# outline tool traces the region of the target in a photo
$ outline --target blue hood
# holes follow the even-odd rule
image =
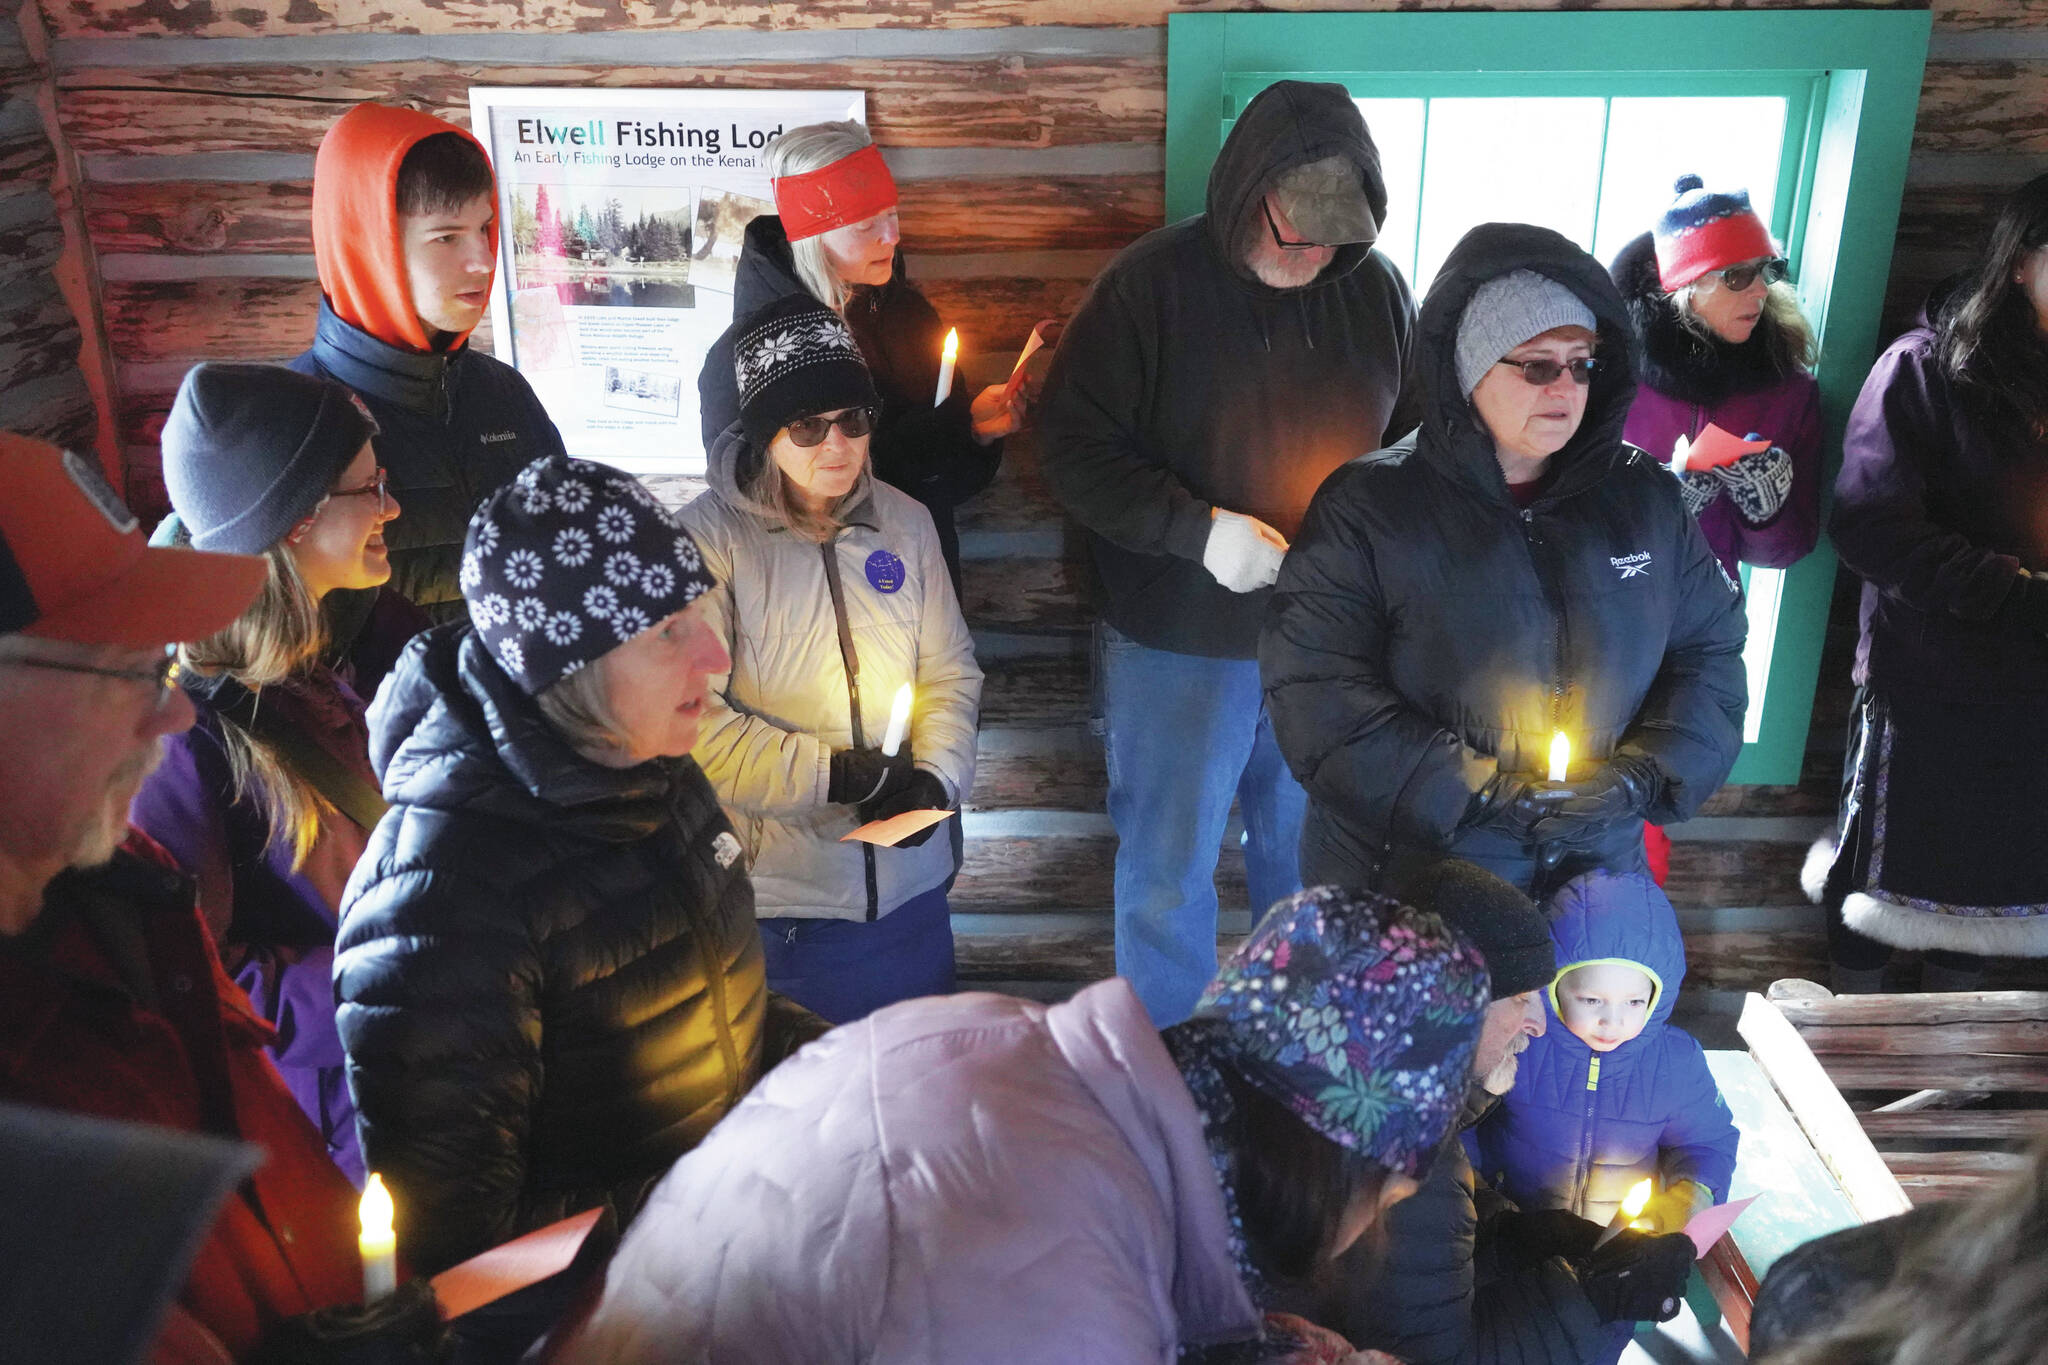
[[[1637,1047],[1667,1024],[1683,982],[1686,968],[1683,940],[1672,905],[1659,887],[1647,876],[1596,871],[1570,880],[1550,902],[1551,928],[1559,976],[1579,965],[1604,961],[1622,961],[1648,970],[1659,984],[1643,1034],[1618,1048],[1617,1053]],[[1553,1025],[1563,1032],[1565,1040],[1586,1047],[1557,1020],[1554,979],[1546,998]]]

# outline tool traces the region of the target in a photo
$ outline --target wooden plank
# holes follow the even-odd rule
[[[978,627],[1015,628],[1081,628],[1093,620],[1094,609],[1089,605],[1084,566],[1068,559],[1015,559],[969,560],[962,565],[961,609],[971,624]]]
[[[1935,30],[1974,30],[1985,29],[2036,30],[2048,24],[2048,4],[2041,0],[1937,0],[1932,6]]]
[[[1864,1112],[1857,1116],[1866,1134],[1875,1142],[1932,1138],[2028,1142],[2048,1132],[2048,1112],[2037,1110],[1940,1110],[1897,1113]]]
[[[2024,1169],[2028,1164],[2028,1157],[2018,1153],[1991,1151],[1904,1151],[1885,1153],[1885,1159],[1889,1167],[1902,1178],[1909,1175],[1971,1175],[2002,1176]]]
[[[1918,1025],[2048,1020],[2048,992],[2018,991],[1991,991],[1904,995],[1870,994],[1781,999],[1774,991],[1772,1002],[1797,1027],[1908,1023]],[[1804,983],[1810,989],[1826,990]]]
[[[1078,725],[1086,720],[1090,707],[1090,672],[1086,657],[1055,657],[983,659],[984,674],[981,715],[983,727],[1057,725]]]
[[[1831,1063],[1834,1055],[1914,1056],[1919,1055],[1952,1056],[1963,1053],[2048,1054],[2048,1021],[2014,1021],[1988,1023],[1845,1025],[1799,1026],[1799,1031],[1813,1051]]]
[[[1995,152],[2013,154],[2048,152],[2048,123],[2039,114],[2048,97],[2048,63],[2021,61],[1940,61],[1927,64],[1911,145],[1915,154]]]
[[[0,193],[4,193],[6,186],[48,185],[55,171],[55,154],[45,130],[41,115],[34,101],[25,96],[0,97]]]
[[[1839,782],[1823,779],[1809,779],[1797,785],[1725,785],[1705,802],[1698,813],[1699,817],[1750,817],[1829,816],[1835,812],[1839,797]]]
[[[878,143],[888,147],[1036,147],[1164,141],[1164,57],[1010,54],[978,58],[964,45],[962,59],[909,58],[700,66],[572,66],[405,61],[347,65],[245,65],[79,69],[60,73],[58,108],[68,137],[78,153],[312,152],[329,125],[352,104],[370,99],[422,108],[466,128],[470,86],[568,86],[592,88],[861,89],[868,93],[868,123]]]
[[[1159,224],[1163,217],[1163,182],[1156,177],[1129,175],[1001,177],[901,181],[901,211],[906,242],[921,255],[1120,247]],[[241,253],[311,254],[310,182],[186,182],[92,183],[86,193],[88,230],[99,253],[143,252],[184,254]]]
[[[1084,297],[1089,281],[1076,279],[981,278],[920,281],[920,286],[944,320],[959,327],[963,354],[996,351],[1014,352],[1021,347],[1035,324],[1043,318],[1068,319]]]
[[[1746,1355],[1749,1349],[1750,1329],[1755,1302],[1760,1288],[1758,1280],[1731,1235],[1725,1233],[1699,1262],[1700,1272],[1721,1312],[1724,1323],[1737,1348]]]
[[[0,291],[31,278],[48,273],[60,257],[64,242],[63,229],[47,196],[37,196],[47,212],[37,215],[8,215],[18,220],[0,224]],[[11,204],[17,202],[34,203],[25,197],[20,200],[0,201]]]
[[[1916,1204],[1939,1203],[1958,1203],[1973,1200],[1990,1190],[2010,1183],[2008,1177],[1991,1175],[1916,1174],[1899,1178],[1901,1186]]]
[[[1993,1091],[2048,1091],[2048,1059],[2035,1055],[2001,1056],[1962,1055],[1958,1056],[1829,1056],[1824,1065],[1835,1086],[1842,1090],[1916,1090],[1926,1088],[1954,1088]]]
[[[1756,991],[1782,972],[1825,969],[1827,947],[1823,935],[1807,933],[1755,932],[1689,933],[1685,939],[1687,962],[1686,990]],[[1697,900],[1697,892],[1680,881],[1675,870],[1666,890],[1675,899]]]
[[[1801,844],[1716,843],[1683,841],[1673,844],[1670,875],[1666,889],[1674,904],[1682,908],[1785,903],[1800,898],[1798,875],[1807,849]]]
[[[10,389],[76,369],[81,336],[79,326],[53,281],[46,275],[17,283],[0,294],[0,389]]]
[[[1867,1221],[1907,1211],[1912,1204],[1863,1132],[1824,1069],[1782,1012],[1760,994],[1748,994],[1737,1030],[1860,1217]]]
[[[1106,906],[1114,903],[1113,872],[1114,836],[1081,838],[1059,837],[969,838],[965,844],[965,863],[950,898],[956,912],[985,906],[1039,910],[1086,906]],[[1223,909],[1248,910],[1243,858],[1237,849],[1224,849],[1219,859],[1216,879]]]

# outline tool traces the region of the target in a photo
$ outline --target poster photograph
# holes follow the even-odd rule
[[[479,87],[470,91],[472,127],[490,152],[499,186],[500,258],[491,307],[493,353],[518,369],[534,388],[573,454],[641,473],[702,474],[705,458],[697,401],[697,377],[707,351],[732,320],[734,281],[746,223],[774,209],[761,151],[783,129],[817,121],[865,118],[864,94],[857,91],[601,90]]]

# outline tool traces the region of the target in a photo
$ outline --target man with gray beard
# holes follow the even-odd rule
[[[1349,93],[1340,85],[1281,81],[1259,93],[1240,113],[1209,174],[1205,213],[1153,232],[1124,250],[1100,275],[1062,338],[1039,406],[1043,467],[1053,492],[1088,533],[1104,593],[1096,649],[1109,778],[1108,808],[1119,837],[1115,883],[1117,964],[1161,1027],[1183,1019],[1216,969],[1216,861],[1234,796],[1242,812],[1251,909],[1256,913],[1299,888],[1298,846],[1306,796],[1282,760],[1262,704],[1256,650],[1259,626],[1282,557],[1315,490],[1337,465],[1406,434],[1420,416],[1413,385],[1415,302],[1397,269],[1371,246],[1387,213],[1379,154]]]

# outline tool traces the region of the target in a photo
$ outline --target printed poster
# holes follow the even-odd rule
[[[527,378],[561,432],[570,454],[640,473],[702,474],[705,459],[697,399],[697,377],[707,351],[732,320],[734,279],[743,231],[754,215],[774,210],[760,152],[781,130],[813,122],[865,118],[864,93],[854,91],[613,90],[477,88],[471,90],[472,127],[490,151],[499,186],[500,259],[491,306],[493,353]]]

